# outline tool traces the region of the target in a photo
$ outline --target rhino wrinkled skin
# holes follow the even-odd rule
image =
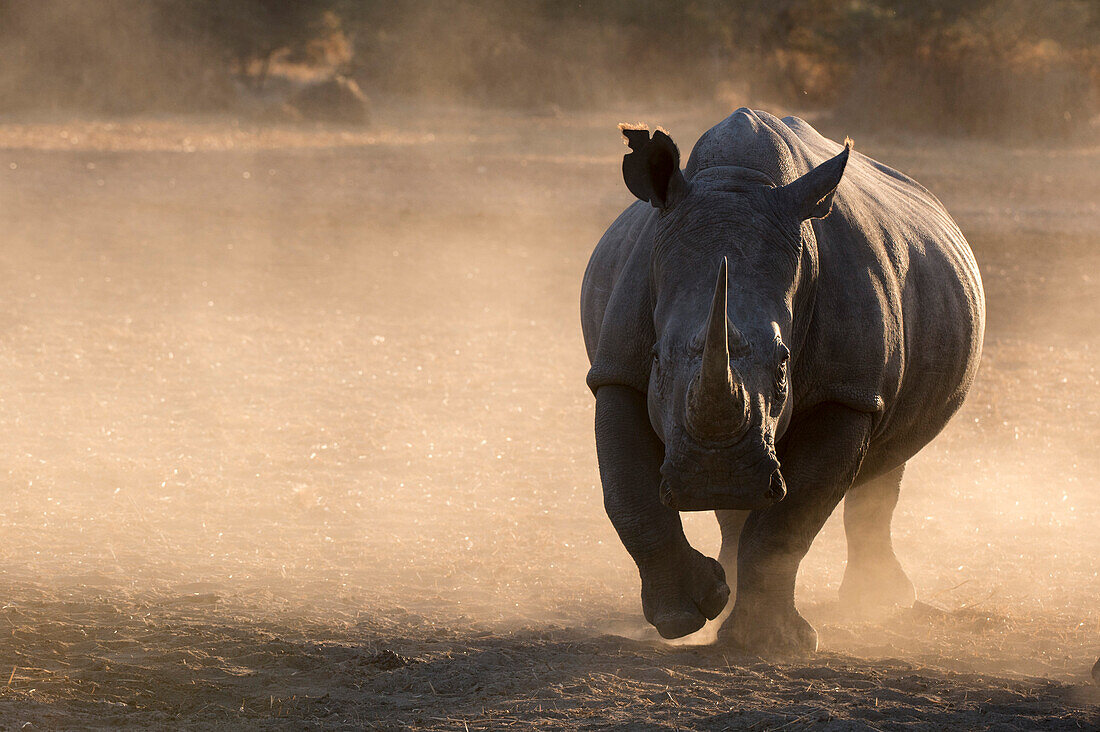
[[[591,366],[587,381],[596,398],[595,432],[605,508],[623,543],[639,567],[644,616],[666,638],[685,636],[720,614],[735,587],[733,608],[718,637],[746,651],[774,654],[816,650],[817,634],[795,609],[794,586],[798,565],[824,522],[844,497],[848,558],[840,599],[858,607],[913,603],[914,590],[892,550],[890,524],[905,462],[936,435],[960,406],[974,378],[981,352],[985,301],[977,265],[963,235],[938,200],[914,180],[821,135],[800,119],[741,108],[700,137],[682,172],[679,151],[667,133],[621,126],[631,150],[622,163],[626,186],[637,198],[608,229],[592,254],[582,285],[582,326]],[[722,548],[716,561],[689,546],[680,523],[681,510],[715,510],[722,529]]]

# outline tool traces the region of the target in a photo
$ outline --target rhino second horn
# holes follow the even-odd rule
[[[739,345],[743,338],[729,322],[727,314],[728,262],[723,258],[706,327],[701,368],[689,391],[689,428],[700,438],[714,440],[732,437],[739,433],[745,422],[745,402],[742,388],[737,382],[729,365],[731,335]]]

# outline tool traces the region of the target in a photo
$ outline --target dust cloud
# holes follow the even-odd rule
[[[0,117],[0,261],[5,277],[0,320],[0,417],[7,448],[0,463],[6,498],[0,506],[0,684],[0,719],[42,727],[300,724],[488,728],[514,723],[567,727],[574,720],[702,727],[806,725],[821,723],[1086,726],[1096,721],[1100,699],[1086,677],[1100,649],[1098,348],[1100,344],[1100,148],[1093,142],[996,144],[991,141],[869,131],[856,138],[861,151],[913,175],[941,198],[967,235],[982,269],[989,307],[985,355],[972,395],[944,433],[909,464],[894,525],[896,551],[917,587],[918,606],[872,619],[852,617],[835,601],[844,566],[843,527],[834,515],[801,567],[797,601],[822,635],[819,658],[771,664],[710,645],[662,643],[641,618],[637,572],[602,512],[578,315],[579,284],[591,247],[631,197],[621,182],[618,121],[637,118],[666,127],[684,148],[729,110],[724,102],[611,104],[567,113],[397,98],[374,105],[370,127],[258,121],[247,116],[152,113],[125,117],[57,111]],[[714,517],[692,514],[684,517],[692,543],[713,557],[719,545]],[[826,114],[821,129],[834,137],[853,131]]]

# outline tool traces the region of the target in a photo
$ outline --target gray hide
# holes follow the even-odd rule
[[[793,607],[793,583],[799,560],[829,514],[852,487],[875,484],[850,512],[868,527],[848,526],[850,588],[899,583],[899,594],[913,591],[900,567],[860,570],[860,555],[891,553],[888,525],[904,463],[937,434],[962,403],[978,368],[984,325],[984,299],[976,262],[962,234],[937,199],[912,179],[818,134],[805,121],[741,108],[700,137],[681,175],[678,151],[665,133],[623,128],[633,151],[623,162],[627,186],[638,197],[607,230],[592,255],[582,285],[581,321],[591,368],[586,382],[596,396],[597,444],[607,512],[641,573],[643,611],[664,636],[675,637],[693,631],[720,612],[730,594],[725,575],[736,573],[736,604],[726,627],[733,641],[753,650],[800,651],[816,647],[816,635]],[[724,569],[686,544],[676,510],[718,509],[731,561]]]

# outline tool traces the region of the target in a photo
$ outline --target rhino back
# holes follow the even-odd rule
[[[984,296],[976,261],[963,235],[942,204],[928,190],[909,177],[857,152],[851,156],[829,217],[812,221],[818,253],[816,298],[805,351],[808,361],[797,372],[805,375],[799,391],[805,405],[847,394],[879,411],[864,478],[902,463],[936,435],[960,406],[976,374],[984,330]],[[789,131],[797,170],[805,171],[841,151],[840,144],[827,140],[801,119],[790,117],[773,121]]]

